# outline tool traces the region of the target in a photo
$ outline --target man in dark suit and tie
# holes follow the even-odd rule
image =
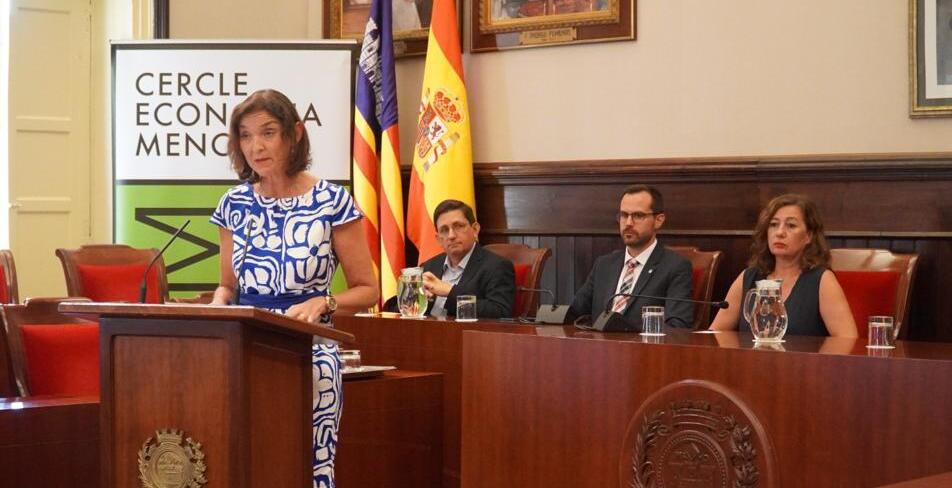
[[[583,286],[576,292],[569,314],[576,317],[584,315],[596,316],[606,310],[613,310],[623,315],[632,328],[640,327],[642,307],[648,305],[665,306],[665,325],[676,327],[690,327],[693,322],[693,305],[689,303],[636,297],[617,297],[608,303],[612,296],[619,293],[688,299],[692,298],[692,266],[688,260],[660,245],[655,235],[665,222],[663,195],[654,187],[643,185],[633,185],[624,191],[617,216],[621,236],[626,248],[597,258],[592,270]]]
[[[477,242],[479,226],[471,207],[459,200],[445,200],[436,207],[433,218],[437,233],[436,238],[445,252],[428,260],[423,264],[424,272],[423,277],[424,287],[428,295],[435,298],[427,314],[435,316],[456,315],[456,298],[461,295],[476,295],[476,312],[478,318],[492,318],[511,317],[515,294],[515,277],[513,263],[481,247]]]

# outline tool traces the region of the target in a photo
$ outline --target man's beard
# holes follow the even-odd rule
[[[623,237],[623,241],[627,247],[641,247],[650,241],[652,236],[647,234],[637,234],[630,239]]]

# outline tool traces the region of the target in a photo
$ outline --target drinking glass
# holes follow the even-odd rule
[[[894,321],[892,316],[870,316],[868,319],[868,343],[867,347],[871,349],[891,349],[895,347],[895,342]]]
[[[457,304],[456,321],[463,322],[472,322],[477,321],[476,306],[476,295],[461,295],[457,297],[456,304]]]
[[[642,309],[642,331],[641,335],[650,336],[663,336],[662,328],[664,321],[664,307],[660,306],[644,306]]]
[[[359,371],[361,368],[361,355],[359,350],[340,350],[340,356],[343,368],[345,369]]]
[[[424,290],[422,277],[423,268],[417,267],[402,269],[398,284],[397,297],[398,295],[398,307],[403,318],[421,318],[425,315],[427,307],[427,298]]]

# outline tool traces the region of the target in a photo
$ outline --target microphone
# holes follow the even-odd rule
[[[246,222],[244,231],[245,239],[245,243],[241,260],[237,272],[235,289],[233,291],[234,298],[233,303],[236,306],[240,305],[240,296],[243,270],[246,258],[247,258],[251,238],[250,234],[251,230],[251,226],[253,219],[249,218],[250,214],[246,212],[245,217]]]
[[[543,289],[522,287],[516,289],[523,292],[543,293],[550,296],[553,304],[547,305],[540,304],[535,316],[535,323],[561,325],[565,323],[569,309],[569,305],[555,305],[556,298],[553,292],[547,289]]]
[[[718,309],[725,309],[729,307],[728,301],[706,301],[682,298],[670,297],[663,297],[639,294],[621,293],[616,293],[610,297],[606,305],[606,309],[597,317],[592,326],[593,329],[599,331],[630,331],[640,332],[640,327],[633,327],[631,323],[620,314],[611,310],[616,298],[622,296],[630,298],[645,298],[658,300],[679,302],[708,305]]]
[[[146,301],[148,279],[148,274],[155,263],[163,254],[166,250],[178,237],[189,224],[191,220],[186,220],[181,227],[180,226],[167,242],[163,248],[155,255],[146,268],[142,279],[140,285],[139,303],[145,303]]]
[[[613,296],[628,296],[634,298],[644,298],[678,302],[691,303],[695,304],[710,305],[716,309],[725,309],[729,308],[729,303],[726,301],[707,301],[690,299],[671,297],[663,297],[638,294],[617,294]]]

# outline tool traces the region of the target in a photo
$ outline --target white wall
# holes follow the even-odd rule
[[[321,38],[322,7],[321,0],[200,0],[169,0],[170,22],[169,36],[174,39],[284,39]]]
[[[473,122],[474,158],[481,162],[695,156],[952,151],[952,120],[913,120],[908,117],[908,2],[896,0],[801,0],[794,2],[775,0],[638,0],[636,41],[463,54]],[[307,0],[283,0],[263,10],[236,8],[230,0],[172,1],[171,27],[175,37],[294,37],[311,37],[299,17]],[[403,160],[406,165],[412,146],[423,65],[423,57],[398,60]],[[180,18],[184,4],[199,5]],[[312,25],[318,9],[306,8]]]
[[[9,121],[8,104],[8,85],[9,75],[8,71],[9,51],[9,30],[10,4],[9,0],[0,0],[0,120]],[[10,245],[9,233],[10,227],[9,189],[8,142],[8,131],[3,129],[0,133],[0,174],[3,178],[0,182],[0,249],[8,249]]]
[[[93,0],[92,5],[91,60],[91,82],[92,92],[90,98],[91,107],[90,114],[91,126],[90,197],[92,242],[105,243],[112,242],[112,207],[111,114],[111,75],[110,40],[127,40],[147,33],[135,32],[134,26],[137,25],[134,12],[151,9],[151,0]]]

